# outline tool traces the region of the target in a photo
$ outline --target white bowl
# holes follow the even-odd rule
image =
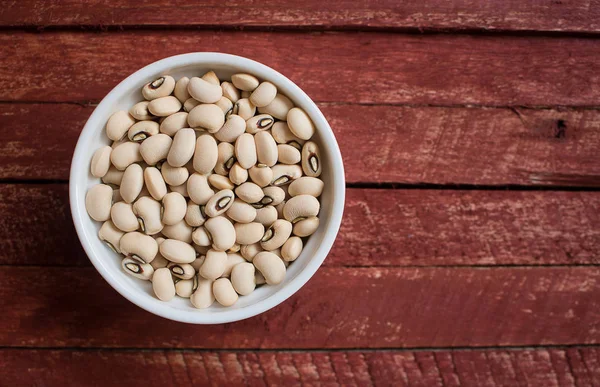
[[[69,192],[72,215],[79,239],[92,263],[108,283],[127,299],[147,311],[166,318],[187,323],[212,324],[237,321],[257,315],[278,305],[300,289],[313,275],[324,261],[334,242],[341,222],[345,197],[345,183],[342,159],[334,134],[322,113],[311,99],[296,85],[283,75],[267,66],[242,57],[218,53],[192,53],[170,57],[153,63],[131,75],[112,90],[101,102],[91,115],[80,135],[74,154],[71,167]],[[308,240],[301,255],[288,269],[285,280],[277,286],[263,285],[249,295],[241,297],[234,306],[225,308],[216,304],[206,309],[195,309],[188,300],[177,297],[169,302],[162,302],[153,295],[150,282],[133,278],[122,271],[119,257],[98,239],[97,233],[101,224],[92,220],[85,211],[85,196],[88,189],[100,181],[90,174],[90,162],[94,151],[102,145],[111,143],[103,129],[108,118],[114,111],[127,110],[142,99],[140,90],[142,86],[161,75],[168,74],[178,79],[183,76],[199,76],[209,70],[214,70],[221,79],[228,78],[236,72],[247,72],[276,85],[279,90],[309,114],[317,129],[314,138],[321,150],[325,187],[321,200],[320,227]]]

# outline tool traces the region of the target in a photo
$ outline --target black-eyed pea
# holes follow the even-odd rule
[[[144,170],[144,180],[145,186],[148,190],[150,194],[153,198],[157,200],[161,200],[167,193],[167,187],[165,182],[162,176],[161,171],[154,167],[149,167]]]
[[[190,98],[190,95],[187,89],[190,79],[187,77],[181,77],[175,84],[175,86],[173,92],[174,96],[183,104],[186,100]]]
[[[155,270],[165,267],[165,268],[168,266],[169,262],[159,251],[155,257],[150,263],[154,269]],[[165,239],[161,237],[157,238],[156,239],[160,249],[160,245]]]
[[[120,186],[124,172],[119,170],[115,167],[111,165],[107,172],[102,178],[102,182],[106,184],[114,184],[112,185]]]
[[[220,251],[226,251],[234,245],[236,241],[236,235],[234,226],[225,216],[217,216],[206,220],[204,227],[209,234],[213,249]]]
[[[140,144],[139,152],[144,161],[150,166],[161,166],[165,159],[166,160],[173,140],[167,134],[159,133],[148,138]]]
[[[155,118],[149,111],[148,109],[149,101],[143,101],[136,104],[129,110],[129,114],[134,118],[141,121],[146,120],[150,120],[154,118]]]
[[[154,135],[159,133],[159,124],[154,121],[145,120],[147,121],[140,121],[131,126],[128,131],[127,135],[130,141],[141,142],[150,137]]]
[[[248,171],[249,176],[253,183],[257,184],[260,188],[265,187],[271,183],[273,177],[273,173],[270,167],[263,164],[259,164],[250,168]]]
[[[111,162],[118,170],[123,171],[130,165],[134,163],[139,162],[143,160],[140,153],[140,144],[135,142],[124,142],[114,148],[111,153],[110,158]]]
[[[162,122],[159,127],[160,132],[169,136],[173,136],[180,130],[188,127],[187,117],[188,119],[188,113],[184,111],[185,112],[178,112],[174,114],[167,116]]]
[[[127,132],[131,126],[135,123],[135,119],[126,111],[117,111],[110,116],[107,122],[106,127],[106,133],[110,140],[116,141],[124,137]]]
[[[259,108],[264,107],[272,103],[275,98],[277,94],[277,89],[275,85],[270,82],[267,81],[260,83],[258,87],[252,92],[249,98],[252,103]]]
[[[309,140],[314,133],[315,129],[313,122],[305,111],[299,108],[295,107],[290,110],[287,115],[286,121],[288,126],[290,130],[293,134],[301,139],[305,140]]]
[[[190,97],[184,103],[183,107],[185,112],[191,112],[196,106],[200,105],[200,102]]]
[[[280,144],[277,146],[278,152],[278,162],[282,164],[298,164],[301,160],[301,153],[298,149],[291,145],[287,144]]]
[[[184,219],[186,212],[187,208],[187,204],[185,198],[181,194],[174,192],[170,192],[163,197],[162,202],[162,222],[166,225],[173,225],[179,222]]]
[[[178,167],[182,167],[190,160],[191,160],[194,153],[196,137],[195,131],[190,128],[179,129],[175,135],[167,157],[167,161],[171,166]]]
[[[149,280],[153,277],[154,269],[151,264],[142,262],[130,257],[125,257],[122,261],[121,265],[124,271],[128,274],[136,278],[144,280]]]
[[[225,142],[218,143],[218,155],[217,162],[214,168],[214,173],[224,176],[228,176],[231,168],[236,162],[235,155],[235,149],[233,145],[229,143]]]
[[[248,169],[256,164],[257,160],[257,156],[256,147],[255,143],[254,136],[248,133],[244,133],[238,137],[235,143],[235,155],[238,162],[243,169]]]
[[[248,262],[242,262],[233,267],[231,274],[231,282],[236,292],[242,295],[247,295],[253,292],[256,287],[255,272],[255,267],[252,263]]]
[[[134,202],[141,192],[144,185],[144,180],[143,171],[142,167],[138,164],[132,164],[127,167],[124,173],[120,188],[120,194],[124,201],[128,203]]]
[[[232,204],[230,208],[226,212],[227,216],[236,222],[241,223],[248,223],[253,222],[256,216],[257,210],[249,204],[239,199],[235,199]]]
[[[265,231],[264,235],[260,241],[261,246],[265,251],[274,250],[279,248],[287,241],[291,234],[293,226],[289,221],[282,219],[278,219]]]
[[[288,113],[294,106],[291,100],[284,95],[278,93],[272,101],[267,105],[263,107],[258,108],[259,113],[265,113],[270,115],[279,120],[285,121]]]
[[[216,189],[217,190],[222,190],[226,189],[233,190],[236,186],[230,181],[228,177],[220,175],[221,174],[211,174],[208,178],[208,182],[212,188]]]
[[[214,280],[218,278],[222,275],[226,268],[227,264],[227,254],[223,251],[217,251],[212,249],[207,252],[204,262],[200,267],[199,274],[204,278],[210,280]]]
[[[233,165],[230,169],[229,174],[229,178],[232,183],[236,185],[240,185],[247,181],[249,175],[248,174],[248,170],[244,168],[237,162],[233,164]]]
[[[236,243],[243,245],[248,245],[253,244],[259,242],[262,238],[265,232],[265,228],[261,223],[255,222],[249,223],[237,223],[234,225],[236,237]]]
[[[135,259],[139,259],[147,264],[153,261],[158,251],[158,244],[155,239],[150,236],[144,234],[136,231],[130,232],[122,236],[119,247],[123,255],[130,256]]]
[[[203,225],[206,219],[206,215],[203,210],[202,206],[197,204],[190,200],[187,204],[187,208],[185,218],[184,218],[187,224],[192,227],[198,227]]]
[[[210,187],[208,183],[207,177],[203,175],[198,173],[193,173],[189,178],[187,182],[187,189],[191,200],[195,203],[201,205],[205,205],[214,194],[214,191]]]
[[[220,278],[215,280],[213,284],[213,293],[217,302],[226,307],[233,305],[238,299],[238,295],[232,285],[228,278]]]
[[[241,245],[240,245],[237,243],[235,243],[231,248],[226,251],[229,254],[238,253],[240,251]]]
[[[105,242],[108,246],[112,250],[117,253],[121,253],[120,248],[120,241],[122,237],[125,233],[118,229],[111,220],[108,220],[103,223],[98,233],[98,236],[100,240]]]
[[[160,170],[163,178],[166,184],[173,186],[177,186],[183,184],[185,184],[188,179],[189,175],[189,171],[184,166],[180,167],[174,167],[167,162],[162,163]]]
[[[220,84],[215,84],[208,81],[204,79],[197,77],[192,77],[188,84],[188,92],[192,98],[196,99],[202,103],[208,104],[212,104],[218,101],[223,95],[222,90]]]
[[[195,146],[195,150],[193,158],[193,167],[196,172],[205,175],[210,173],[216,165],[218,158],[218,146],[214,136],[207,134],[199,136],[196,140]]]
[[[263,207],[256,210],[256,216],[254,221],[260,223],[265,227],[269,227],[276,221],[278,217],[278,213],[276,208],[272,205],[268,205]]]
[[[225,97],[222,97],[219,101],[215,103],[222,111],[225,116],[226,117],[227,117],[231,114],[233,110],[233,106],[234,106],[232,101]]]
[[[296,260],[302,251],[303,245],[302,239],[296,236],[292,236],[285,242],[281,248],[281,255],[284,260],[290,262]]]
[[[195,107],[189,112],[188,119],[188,123],[191,128],[207,130],[210,133],[216,133],[224,125],[225,117],[223,112],[220,107],[215,104],[200,104]]]
[[[145,85],[142,89],[142,94],[145,99],[150,101],[159,98],[169,96],[173,91],[175,87],[175,82],[174,78],[168,75],[164,75],[152,81]]]
[[[187,189],[187,184],[185,183],[182,184],[177,186],[171,185],[167,186],[171,193],[172,192],[176,192],[180,194],[186,198],[189,198],[189,195]]]
[[[226,81],[221,83],[222,95],[234,103],[241,98],[240,97],[240,91],[231,83]]]
[[[316,217],[310,217],[295,223],[293,229],[293,234],[300,237],[307,237],[311,235],[318,229],[319,223],[319,218],[315,216]]]
[[[214,134],[216,139],[223,142],[227,142],[232,143],[236,141],[238,137],[244,133],[246,129],[246,122],[240,116],[235,114],[230,114],[227,118],[223,126]]]
[[[220,86],[220,81],[218,77],[215,72],[211,70],[211,71],[206,72],[201,78],[202,79],[210,83],[210,84]]]
[[[224,271],[221,275],[221,277],[230,277],[233,268],[237,265],[241,263],[247,262],[240,254],[236,253],[228,253],[227,255],[227,259],[226,266]]]
[[[211,236],[208,232],[205,227],[201,226],[199,226],[193,231],[192,236],[193,243],[199,246],[206,247],[210,246],[212,243]]]
[[[106,175],[111,165],[110,160],[110,155],[113,149],[109,146],[105,146],[98,149],[94,154],[92,158],[90,168],[92,176],[101,178]]]
[[[186,223],[185,220],[181,220],[181,221],[173,225],[164,225],[162,232],[165,236],[169,238],[178,240],[187,243],[192,243],[192,238],[193,228]]]
[[[215,300],[212,289],[213,284],[213,280],[209,280],[202,278],[199,275],[198,280],[198,285],[196,291],[191,295],[190,300],[193,306],[199,309],[209,308],[214,302]]]
[[[273,181],[270,183],[275,186],[282,186],[292,182],[293,181],[302,176],[302,168],[298,165],[277,164],[272,167],[273,175]]]
[[[190,298],[191,296],[196,290],[198,286],[198,278],[195,274],[192,279],[179,280],[175,285],[176,294],[183,298]]]
[[[319,148],[315,142],[309,141],[303,145],[302,152],[302,169],[305,175],[312,177],[319,177],[322,172],[322,168]]]
[[[272,136],[269,132],[265,131],[256,133],[254,137],[256,149],[258,163],[271,167],[277,163],[278,153],[277,144]]]
[[[263,199],[264,195],[262,188],[255,184],[250,182],[245,182],[237,187],[235,190],[235,193],[237,197],[249,204],[256,203]]]
[[[155,270],[152,278],[152,282],[153,290],[158,299],[162,301],[169,301],[174,298],[175,294],[176,294],[175,285],[172,277],[171,272],[168,268],[160,268]]]
[[[246,120],[246,132],[252,134],[256,134],[256,133],[270,129],[274,125],[274,121],[273,117],[267,114],[261,114],[252,117]]]
[[[260,83],[258,79],[254,76],[246,73],[239,73],[232,75],[231,80],[234,86],[239,90],[252,92],[258,87]]]
[[[253,117],[256,111],[256,107],[250,102],[248,98],[242,98],[235,102],[231,111],[233,115],[234,114],[238,115],[246,121]]]
[[[314,177],[303,176],[292,182],[288,187],[288,194],[292,197],[300,195],[310,195],[315,197],[319,197],[321,195],[324,188],[324,184],[322,180]]]
[[[247,245],[242,245],[240,249],[240,253],[248,262],[252,262],[255,256],[260,252],[264,251],[265,250],[261,247],[260,243],[253,243],[255,244]]]
[[[189,263],[183,264],[185,263],[170,263],[167,267],[171,272],[174,277],[184,280],[192,279],[196,275],[195,270]]]
[[[257,254],[254,258],[253,263],[257,270],[261,272],[265,279],[267,284],[272,285],[276,285],[280,283],[285,279],[286,269],[284,262],[276,255],[268,251],[264,251]]]
[[[179,240],[173,239],[166,239],[161,243],[159,248],[160,252],[165,258],[171,262],[184,264],[193,262],[196,258],[196,252],[194,248],[188,243]]]
[[[256,286],[260,286],[261,285],[266,284],[266,280],[260,271],[256,270],[255,273],[255,280]]]
[[[209,249],[206,249],[203,254],[203,255],[198,256],[198,250],[196,245],[194,245],[194,247],[197,252],[197,256],[196,260],[191,263],[190,263],[194,269],[198,272],[203,264],[205,259],[205,255],[207,251],[208,252]]]
[[[285,190],[280,187],[271,186],[263,188],[264,197],[270,199],[267,204],[274,206],[276,206],[285,200]]]
[[[111,219],[114,225],[120,230],[124,232],[129,232],[136,231],[139,227],[136,215],[134,213],[132,204],[121,201],[114,204],[111,208]]]
[[[228,210],[233,204],[234,200],[234,194],[232,190],[226,189],[227,190],[222,190],[213,195],[206,204],[204,210],[205,214],[209,217],[214,217],[222,214]]]
[[[103,184],[97,184],[88,190],[86,194],[85,203],[86,209],[91,218],[97,221],[105,221],[109,219],[112,205],[113,190],[110,186]]]
[[[164,226],[161,220],[161,203],[150,197],[142,197],[134,203],[132,210],[136,216],[140,230],[148,235],[154,235],[160,232]]]
[[[308,195],[298,195],[287,200],[283,210],[283,215],[285,219],[292,223],[298,222],[307,218],[317,216],[320,209],[320,203],[314,196]]]

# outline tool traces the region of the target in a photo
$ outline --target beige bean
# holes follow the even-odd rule
[[[278,156],[278,162],[282,164],[298,164],[301,160],[301,153],[298,149],[291,145],[285,144],[277,144]]]
[[[96,177],[101,177],[105,176],[108,171],[110,167],[110,155],[113,149],[109,146],[105,146],[98,149],[94,154],[91,161],[91,167],[90,165],[91,174]]]
[[[234,253],[228,253],[227,256],[227,261],[225,269],[221,276],[222,277],[230,277],[233,267],[241,263],[246,262],[247,262],[240,254]]]
[[[139,151],[143,159],[148,165],[153,166],[160,164],[166,160],[173,140],[167,134],[159,133],[148,138],[142,142],[139,148]]]
[[[182,103],[183,103],[188,99],[190,98],[190,95],[187,89],[190,79],[187,77],[181,77],[175,84],[175,85],[173,93],[178,100]]]
[[[239,223],[249,223],[253,221],[256,216],[256,209],[249,204],[239,199],[235,199],[232,204],[230,208],[226,212],[227,216],[233,220]]]
[[[240,92],[232,83],[228,82],[222,82],[221,85],[222,92],[223,96],[229,99],[230,101],[235,102],[240,99]]]
[[[272,167],[273,175],[273,181],[270,183],[275,186],[281,186],[290,183],[298,178],[302,177],[302,168],[298,165],[277,164]]]
[[[280,248],[287,240],[291,235],[293,226],[289,221],[282,219],[277,219],[265,232],[260,242],[261,246],[264,250],[274,250]]]
[[[302,151],[302,169],[305,174],[310,177],[317,177],[321,175],[322,171],[322,166],[319,148],[315,142],[309,141],[304,144]]]
[[[133,203],[140,194],[142,190],[144,182],[143,169],[139,164],[132,164],[127,167],[124,173],[120,188],[120,193],[124,201],[128,203]]]
[[[252,102],[255,106],[260,107],[264,107],[272,103],[275,98],[277,94],[277,90],[276,86],[269,82],[265,81],[260,84],[252,93],[249,98],[250,102]]]
[[[324,184],[322,180],[314,177],[303,176],[293,182],[289,185],[288,190],[289,195],[293,197],[300,195],[310,195],[315,197],[319,197],[321,195],[324,188]]]
[[[171,115],[165,118],[160,125],[159,129],[161,133],[163,133],[169,136],[173,136],[180,130],[187,127],[188,123],[187,121],[188,117],[188,113],[184,111],[185,112],[178,112]]]
[[[156,296],[162,301],[169,301],[174,298],[175,294],[176,294],[175,285],[171,275],[171,271],[167,268],[160,268],[155,271],[153,276],[152,281],[153,290]]]
[[[173,185],[169,185],[168,187],[171,192],[176,192],[180,194],[186,198],[190,196],[189,195],[187,189],[187,184],[185,183],[180,185],[175,186]]]
[[[285,121],[288,113],[294,106],[293,102],[288,98],[284,95],[278,93],[272,101],[267,105],[263,107],[259,107],[258,110],[261,113],[265,113],[270,115],[279,120]]]
[[[230,169],[229,173],[229,177],[230,181],[234,184],[239,185],[247,181],[248,177],[248,171],[241,166],[237,161]]]
[[[239,136],[245,132],[246,128],[246,122],[239,115],[231,114],[227,118],[223,126],[215,134],[215,138],[220,141],[223,141],[232,143],[236,141]]]
[[[154,269],[155,270],[159,269],[160,268],[166,268],[169,263],[169,261],[165,258],[158,252],[153,261],[150,263]]]
[[[158,245],[155,239],[150,236],[144,234],[136,231],[130,232],[122,236],[119,247],[122,254],[136,258],[146,263],[152,262],[157,254],[158,250]]]
[[[188,180],[187,185],[188,192],[191,200],[197,204],[201,205],[205,205],[214,194],[214,191],[210,187],[207,180],[206,176],[202,175],[198,173],[193,173]]]
[[[259,252],[254,258],[253,263],[257,270],[261,272],[265,279],[267,284],[272,285],[276,285],[280,283],[284,280],[286,272],[286,267],[282,260],[276,255],[270,252]]]
[[[259,242],[263,236],[265,231],[264,227],[261,223],[255,222],[249,223],[237,223],[234,225],[236,237],[236,243],[243,245],[247,245]]]
[[[315,128],[313,122],[305,111],[296,107],[291,109],[288,113],[286,121],[290,130],[293,134],[301,139],[305,140],[309,140],[315,132]]]
[[[184,264],[193,262],[196,258],[196,252],[193,247],[189,244],[179,240],[173,239],[167,239],[160,244],[160,253],[168,260],[172,262],[177,263]]]
[[[236,238],[235,228],[229,220],[223,216],[217,216],[212,218],[207,219],[204,226],[210,237],[213,249],[220,251],[225,251],[231,248],[235,244]]]
[[[177,167],[182,167],[191,159],[194,153],[196,136],[194,130],[190,128],[185,128],[179,130],[175,135],[170,149],[167,158],[168,163],[172,166]]]
[[[152,100],[163,97],[169,96],[173,91],[175,87],[175,82],[174,78],[168,75],[166,75],[158,78],[147,84],[143,87],[142,92],[143,97],[147,100]]]
[[[255,115],[256,111],[256,107],[246,98],[241,98],[234,104],[232,110],[232,114],[238,115],[246,121]]]
[[[131,204],[124,202],[116,202],[111,208],[111,219],[114,225],[120,230],[124,232],[129,232],[136,231],[139,226],[136,215],[134,214],[133,209]]]
[[[213,195],[206,204],[205,209],[205,214],[209,217],[214,217],[222,214],[229,209],[232,205],[234,201],[234,192],[228,189],[226,190],[222,190]]]
[[[98,236],[100,240],[105,242],[113,251],[117,253],[121,253],[120,248],[120,240],[124,233],[115,226],[111,220],[108,220],[103,223],[98,233]]]
[[[253,292],[256,286],[255,277],[255,268],[253,264],[249,262],[243,262],[233,267],[231,274],[231,282],[236,292],[242,295],[247,295]]]
[[[188,92],[191,96],[202,103],[206,103],[211,104],[217,102],[223,95],[221,87],[219,84],[216,85],[201,78],[196,77],[192,77],[189,82],[188,87]]]
[[[106,127],[106,133],[110,140],[116,141],[124,137],[127,132],[131,126],[135,123],[134,118],[127,112],[122,110],[114,113],[110,116],[107,122]]]
[[[307,237],[311,235],[318,229],[319,223],[319,217],[309,217],[309,218],[299,221],[294,224],[293,230],[293,234],[302,237]]]
[[[191,263],[192,267],[198,272],[203,264],[205,259],[205,255],[199,256],[198,255],[199,254],[197,250],[197,257],[196,260]],[[206,254],[206,251],[207,253],[209,249],[205,249],[207,250],[203,253]],[[195,250],[197,246],[194,246]]]
[[[234,86],[238,89],[245,91],[252,91],[256,89],[259,85],[259,80],[252,75],[245,73],[240,73],[232,75],[231,80]]]
[[[308,195],[299,195],[291,198],[285,204],[283,211],[284,218],[290,222],[295,223],[306,218],[315,216],[319,213],[320,207],[319,201],[314,196]]]
[[[143,101],[136,104],[129,110],[129,114],[134,118],[138,120],[150,120],[154,118],[155,118],[149,111],[148,109],[149,101]]]
[[[170,263],[167,267],[171,272],[174,277],[184,280],[188,280],[196,276],[195,269],[188,263]]]
[[[178,223],[184,219],[187,208],[187,204],[185,198],[181,194],[174,192],[170,192],[165,195],[162,200],[162,205],[163,209],[162,214],[162,221],[164,225],[174,225]]]
[[[193,306],[199,309],[209,308],[214,302],[215,300],[212,289],[213,281],[198,277],[198,286],[196,290],[190,298],[190,300]]]
[[[144,170],[144,178],[145,186],[148,190],[150,194],[153,198],[157,200],[161,200],[167,193],[167,187],[161,173],[161,171],[154,167],[149,167]]]
[[[185,184],[188,179],[189,175],[187,168],[183,167],[174,167],[167,162],[162,164],[160,170],[163,178],[166,183],[171,186],[177,186],[183,184]]]
[[[254,136],[248,133],[244,133],[238,137],[235,143],[235,155],[241,167],[248,169],[255,165],[257,161],[256,145],[255,144]]]
[[[269,227],[276,221],[278,217],[278,213],[275,207],[271,205],[262,207],[256,210],[255,222],[261,223],[264,227]]]
[[[303,243],[301,238],[294,236],[288,239],[281,248],[281,255],[284,260],[290,262],[296,260],[302,251],[303,247]]]
[[[233,102],[227,98],[226,97],[222,97],[219,101],[215,103],[222,111],[226,118],[227,117],[232,114],[233,106]]]
[[[187,224],[192,227],[198,227],[204,224],[206,217],[200,205],[197,204],[190,200],[187,204],[187,208],[185,218],[184,218]]]
[[[275,187],[272,186],[263,188],[264,197],[269,199],[264,200],[265,204],[270,204],[268,205],[276,206],[284,201],[285,197],[285,191],[280,187]]]
[[[264,251],[260,245],[260,243],[253,243],[255,244],[247,245],[242,245],[240,250],[240,254],[249,262],[252,262],[254,258],[259,252]]]
[[[131,142],[124,142],[113,149],[110,156],[111,163],[119,170],[123,171],[130,165],[134,163],[139,162],[143,160],[139,151],[140,145],[139,143]]]
[[[278,144],[287,144],[292,146],[301,151],[302,146],[305,142],[305,140],[300,139],[291,132],[286,122],[280,121],[274,124],[272,128],[271,133],[273,137]]]
[[[196,245],[205,247],[210,246],[212,242],[211,240],[211,236],[208,232],[205,227],[199,226],[193,231],[192,236],[192,240]]]
[[[119,170],[115,167],[111,165],[107,172],[102,178],[102,182],[106,184],[112,184],[118,186],[120,186],[124,172]]]
[[[150,197],[142,197],[134,203],[132,209],[137,219],[140,230],[148,235],[153,235],[162,231],[164,225],[161,220],[161,203]]]
[[[136,278],[144,280],[150,280],[154,273],[154,268],[150,264],[141,262],[135,259],[129,257],[125,257],[122,261],[121,265],[124,271],[128,274]]]
[[[249,176],[252,181],[260,187],[265,187],[270,184],[273,178],[273,173],[270,167],[262,164],[258,164],[260,165],[251,167],[248,171]]]
[[[262,285],[266,283],[266,281],[263,275],[257,269],[255,272],[255,282],[257,286],[258,286]]]
[[[256,146],[257,158],[259,164],[263,164],[270,167],[277,163],[278,155],[278,151],[277,144],[269,132],[264,131],[257,133],[254,137]]]
[[[86,209],[91,218],[97,221],[104,221],[109,220],[112,203],[113,190],[110,186],[103,184],[97,184],[88,190],[86,194],[85,203]]]
[[[226,142],[222,142],[218,144],[218,155],[217,162],[214,169],[215,173],[220,175],[227,176],[229,173],[231,168],[234,164],[236,160],[234,155],[235,151],[233,145]]]
[[[196,106],[200,105],[200,102],[190,97],[184,103],[183,107],[185,112],[191,112]]]
[[[175,285],[176,293],[179,296],[183,298],[190,298],[191,296],[196,290],[198,286],[198,279],[196,275],[194,275],[193,278],[178,281]]]
[[[234,304],[238,299],[238,295],[232,285],[229,279],[225,278],[218,278],[213,284],[213,293],[217,302],[224,306],[230,306]]]
[[[211,70],[204,74],[201,78],[202,79],[205,81],[209,82],[210,84],[220,86],[220,81],[218,77],[215,72]]]
[[[204,134],[199,136],[196,141],[194,157],[193,158],[193,167],[196,172],[205,175],[211,172],[216,165],[218,157],[218,146],[214,137],[208,134]]]
[[[259,202],[264,196],[263,190],[257,185],[253,183],[249,182],[245,182],[236,188],[235,191],[236,196],[247,203],[251,204]]]
[[[225,117],[223,112],[220,107],[214,104],[200,104],[192,109],[189,113],[188,118],[188,125],[193,128],[206,130],[211,133],[215,133],[224,125]]]
[[[132,125],[128,131],[128,137],[130,141],[141,142],[150,137],[158,133],[159,133],[159,123],[152,121],[140,121]]]
[[[217,174],[211,174],[208,178],[209,183],[214,189],[219,190],[228,189],[232,190],[236,187],[235,186],[229,179],[230,178]]]
[[[252,117],[246,121],[246,132],[252,134],[256,134],[256,133],[270,129],[274,125],[274,120],[272,116],[265,114],[261,114]]]
[[[212,249],[207,252],[204,262],[200,268],[199,273],[204,279],[214,280],[218,278],[222,275],[226,268],[227,262],[227,254],[223,251],[217,251]]]

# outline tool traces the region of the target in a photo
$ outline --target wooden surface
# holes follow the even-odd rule
[[[0,385],[84,386],[89,385],[153,385],[473,386],[600,386],[600,63],[600,5],[598,1],[351,1],[165,1],[56,1],[24,0],[6,2],[0,9],[0,297]],[[104,95],[130,73],[162,57],[192,51],[228,52],[259,60],[288,76],[316,100],[334,130],[344,158],[348,187],[343,224],[331,253],[313,279],[287,302],[259,316],[232,324],[201,327],[167,321],[139,309],[117,294],[92,268],[77,239],[69,211],[67,182],[72,153],[83,124]]]

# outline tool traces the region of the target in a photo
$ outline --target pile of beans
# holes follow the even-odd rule
[[[311,139],[315,130],[313,123],[304,110],[297,107],[270,82],[260,82],[254,75],[240,73],[223,82],[211,71],[200,77],[175,79],[166,74],[144,86],[141,92],[145,100],[134,105],[129,111],[117,111],[107,120],[106,135],[114,142],[95,151],[91,163],[91,174],[103,180],[86,193],[86,208],[91,218],[102,223],[98,237],[123,257],[121,266],[126,273],[143,280],[150,280],[155,294],[161,301],[169,301],[177,295],[186,298],[197,308],[207,308],[216,301],[224,306],[232,306],[240,295],[248,295],[262,284],[275,285],[284,281],[287,266],[300,255],[307,237],[314,233],[319,225],[320,196],[323,190],[319,147]]]

